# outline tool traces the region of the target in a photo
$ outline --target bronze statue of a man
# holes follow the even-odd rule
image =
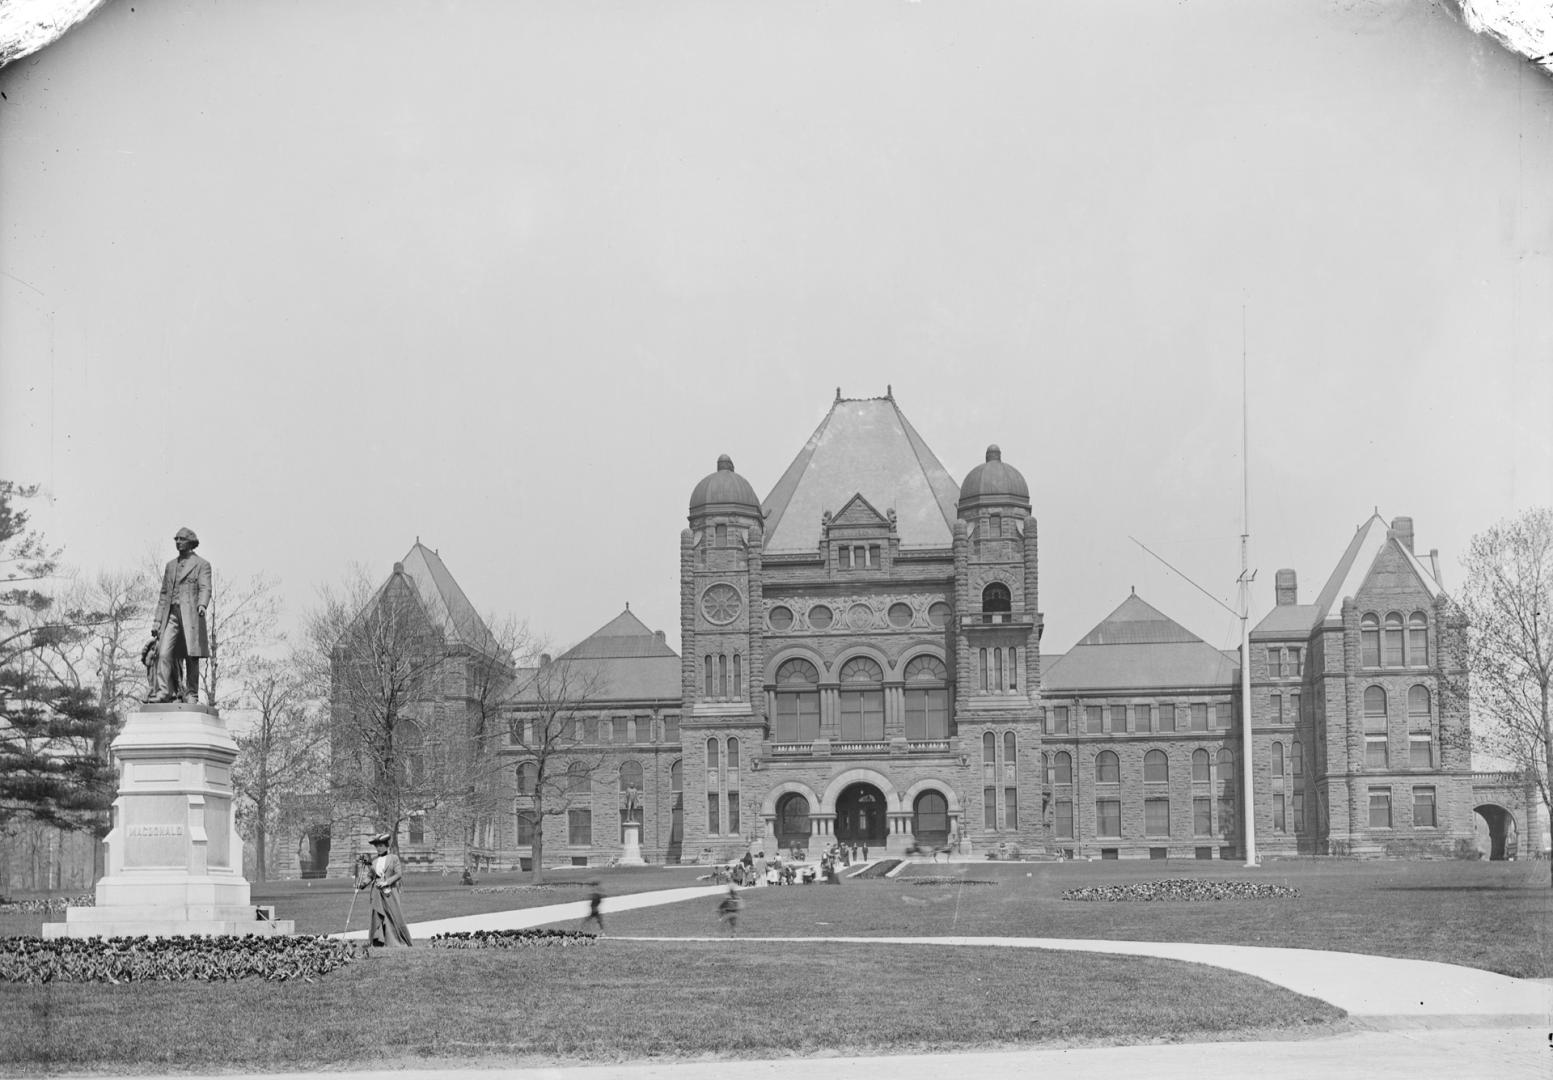
[[[210,641],[205,616],[212,599],[212,574],[210,562],[194,553],[200,542],[191,528],[179,528],[173,539],[179,555],[166,565],[152,631],[157,653],[157,682],[149,702],[197,701],[199,688],[199,658],[211,656]],[[174,677],[174,662],[181,658],[183,662],[182,680]]]

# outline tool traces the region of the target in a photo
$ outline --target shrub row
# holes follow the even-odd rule
[[[68,897],[55,897],[16,901],[0,898],[0,914],[22,913],[43,914],[61,912],[70,907],[90,907],[95,905],[95,893],[87,893],[78,896]]]
[[[563,947],[595,944],[597,935],[575,931],[540,929],[515,929],[448,933],[433,935],[428,944],[433,948],[456,949],[522,948],[537,947]]]
[[[1298,889],[1289,886],[1259,882],[1228,880],[1208,880],[1188,878],[1174,878],[1147,882],[1086,887],[1066,890],[1062,895],[1063,900],[1113,902],[1140,901],[1211,901],[1277,899],[1295,898],[1300,895]]]
[[[251,978],[281,981],[300,979],[310,981],[362,955],[363,946],[322,937],[198,936],[184,937],[152,937],[148,936],[76,939],[0,938],[0,981],[31,983],[63,982],[222,981]]]
[[[495,886],[478,886],[470,890],[474,893],[519,893],[533,891],[564,889],[582,889],[586,883],[578,882],[557,882],[555,883],[542,883]]]

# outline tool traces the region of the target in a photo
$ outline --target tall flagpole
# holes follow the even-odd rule
[[[1239,599],[1241,636],[1240,655],[1242,760],[1241,764],[1245,867],[1257,867],[1253,782],[1254,745],[1253,740],[1250,686],[1251,658],[1249,642],[1250,589],[1252,577],[1249,566],[1249,451],[1246,340],[1246,313],[1243,303],[1242,320],[1242,416],[1243,438],[1242,456],[1243,474],[1243,528],[1241,536],[1241,566]]]

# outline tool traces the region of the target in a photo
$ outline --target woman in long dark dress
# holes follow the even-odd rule
[[[390,836],[386,833],[373,837],[370,841],[374,848],[374,855],[366,858],[367,879],[357,889],[370,889],[371,918],[369,940],[372,945],[381,947],[412,946],[411,938],[403,917],[398,898],[398,888],[402,875],[402,867],[399,857],[389,850]]]

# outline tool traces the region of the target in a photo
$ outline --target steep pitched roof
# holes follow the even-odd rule
[[[948,547],[952,542],[959,487],[901,412],[892,397],[868,399],[838,399],[762,504],[766,519],[765,549],[772,552],[810,552],[820,543],[823,513],[840,511],[856,493],[882,512],[895,510],[900,543],[906,547]]]
[[[565,666],[565,680],[589,701],[603,706],[611,702],[678,701],[682,696],[680,656],[627,609],[591,635],[558,656],[552,663]],[[517,704],[536,699],[535,671],[531,669],[520,672],[510,699]]]
[[[417,540],[401,563],[405,575],[413,582],[430,619],[448,634],[450,640],[493,655],[500,652],[500,647],[487,626],[436,552],[426,547]]]
[[[1390,539],[1389,527],[1377,512],[1359,527],[1316,600],[1314,621],[1340,621],[1342,599],[1355,596],[1373,567],[1377,556]],[[1406,558],[1431,597],[1437,597],[1443,589],[1415,555],[1399,542],[1396,546]]]
[[[1233,685],[1238,671],[1238,659],[1211,646],[1133,594],[1066,653],[1043,662],[1043,692],[1059,694],[1068,691],[1227,687]]]

